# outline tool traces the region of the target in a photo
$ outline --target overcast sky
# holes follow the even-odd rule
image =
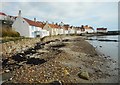
[[[7,13],[5,14],[16,16],[18,15],[18,11],[21,10],[22,12],[22,17],[25,17],[29,19],[37,18],[38,21],[45,21],[58,23],[62,21],[63,22],[67,24],[74,25],[74,26],[89,25],[93,27],[95,29],[99,27],[107,27],[109,31],[110,30],[117,30],[118,28],[118,2],[5,2],[3,3],[2,1],[2,12]]]

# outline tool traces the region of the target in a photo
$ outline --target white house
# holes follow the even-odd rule
[[[60,35],[64,34],[64,23],[62,21],[59,25],[58,34]]]
[[[64,34],[64,29],[62,29],[61,26],[58,30],[58,34],[60,35]]]
[[[51,24],[47,22],[46,22],[45,26],[42,28],[44,29],[48,31],[49,31],[49,35],[51,36],[52,35],[56,35],[63,34],[63,29],[61,29],[61,26],[57,24],[51,23],[53,24]]]
[[[87,33],[94,33],[94,29],[91,27],[87,25],[85,26],[83,26],[85,30],[84,32]]]
[[[41,23],[40,28],[42,28],[41,31],[40,30],[38,35],[40,35],[40,37],[50,36],[50,31],[45,29],[46,23]]]
[[[15,17],[4,14],[6,13],[0,12],[0,20],[6,20],[11,21],[15,21]]]
[[[16,17],[8,15],[7,18],[8,21],[10,21],[14,22],[16,19]]]
[[[49,24],[51,31],[51,35],[58,35],[58,29],[59,27],[55,24]]]
[[[69,34],[68,28],[69,30],[69,25],[67,23],[65,26],[64,24],[61,28],[63,29],[63,34]]]
[[[81,34],[82,32],[81,27],[75,27],[75,33],[77,34]]]
[[[73,26],[72,26],[67,30],[69,30],[69,34],[75,34],[76,30],[77,29]]]
[[[0,13],[0,20],[7,20],[7,15],[5,13],[1,12]]]
[[[69,25],[65,25],[62,21],[61,24],[57,25],[59,24],[55,25],[55,27],[57,30],[56,29],[57,32],[57,36],[59,34],[60,35],[64,34],[68,34],[68,31]]]
[[[19,14],[13,24],[12,27],[15,31],[19,32],[21,36],[29,37],[33,38],[39,36],[41,37],[49,35],[49,32],[47,30],[43,30],[44,24],[41,22],[37,22],[35,18],[34,21],[30,20],[26,18],[21,17],[21,11],[19,11]]]
[[[49,32],[49,36],[53,35],[53,30],[49,24],[47,20],[46,23],[43,24],[45,24],[43,28],[45,30]]]

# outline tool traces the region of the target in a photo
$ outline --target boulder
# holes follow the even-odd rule
[[[84,72],[78,73],[78,75],[79,77],[86,80],[89,80],[89,73],[86,71],[82,71]]]

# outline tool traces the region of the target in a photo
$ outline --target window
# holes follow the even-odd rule
[[[34,30],[34,26],[31,26],[31,29]]]
[[[32,32],[32,36],[34,36],[34,32]]]

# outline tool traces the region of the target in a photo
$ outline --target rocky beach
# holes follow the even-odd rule
[[[2,45],[2,49],[1,53],[2,57],[1,61],[2,65],[1,74],[2,74],[3,84],[17,83],[24,84],[22,83],[36,84],[43,83],[64,85],[65,84],[69,84],[88,83],[118,83],[118,76],[117,71],[120,69],[111,67],[113,65],[111,64],[116,64],[116,60],[109,59],[105,56],[101,56],[95,49],[92,45],[87,42],[83,37],[79,36],[66,36],[62,36],[46,37],[42,39],[35,39],[23,40],[10,43],[8,41],[7,45],[6,43],[0,44]],[[115,74],[114,70],[115,71],[117,72]]]

